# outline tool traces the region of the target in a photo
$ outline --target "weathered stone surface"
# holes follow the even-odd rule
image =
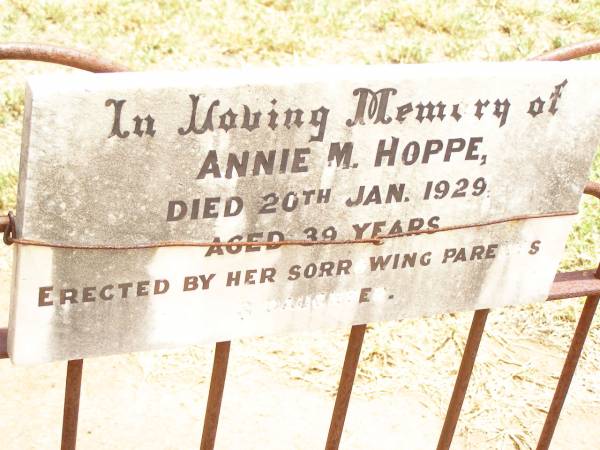
[[[85,74],[36,77],[29,82],[19,190],[17,236],[27,239],[77,246],[102,245],[122,246],[175,241],[190,242],[368,238],[372,236],[522,217],[518,220],[470,228],[383,240],[383,244],[227,248],[171,247],[126,250],[62,249],[16,245],[9,351],[15,363],[31,363],[230,339],[238,337],[330,327],[545,300],[574,215],[524,219],[528,215],[559,214],[576,210],[598,140],[599,99],[597,62],[525,63],[310,68],[178,73]]]

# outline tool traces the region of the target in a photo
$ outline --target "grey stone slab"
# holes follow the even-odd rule
[[[154,243],[368,238],[374,235],[501,221],[490,225],[385,240],[382,245],[364,244],[232,248],[168,247],[137,249],[63,249],[16,244],[9,342],[12,361],[25,364],[232,339],[246,336],[348,326],[352,324],[541,301],[545,299],[565,243],[581,194],[598,141],[600,110],[598,62],[471,63],[419,65],[222,70],[184,73],[61,74],[33,77],[28,84],[17,216],[17,237],[70,246],[134,246]]]

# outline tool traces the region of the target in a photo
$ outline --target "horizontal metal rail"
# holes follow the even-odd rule
[[[126,66],[113,62],[98,56],[86,53],[73,49],[49,45],[45,45],[29,43],[8,43],[6,44],[0,44],[0,60],[20,60],[45,62],[72,67],[96,73],[119,72],[130,71]]]
[[[594,270],[580,270],[582,271],[565,272],[556,274],[554,281],[552,285],[548,296],[548,300],[557,300],[582,297],[586,296],[599,295],[600,281],[596,276]]]
[[[544,61],[564,61],[600,53],[600,39],[596,40],[592,40],[575,44],[570,46],[564,47],[545,53],[534,58],[535,60]]]

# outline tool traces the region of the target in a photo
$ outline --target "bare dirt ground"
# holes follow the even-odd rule
[[[438,318],[377,325],[367,331],[360,367],[341,445],[341,449],[435,449],[471,314],[460,314]],[[216,448],[221,449],[323,449],[347,337],[344,331],[251,339],[233,343]],[[85,360],[82,389],[78,449],[198,449],[213,355],[212,345],[177,350],[133,354]],[[519,323],[504,323],[503,312],[492,314],[453,445],[453,449],[532,448],[541,427],[569,340],[566,332],[559,349],[519,332]],[[0,448],[7,450],[59,448],[64,387],[65,362],[18,369],[6,360],[0,361]],[[600,381],[594,356],[585,351],[554,439],[553,449],[600,449],[600,430],[597,413],[600,402]],[[2,249],[0,273],[0,324],[8,321],[10,250]],[[514,332],[506,333],[505,325]]]

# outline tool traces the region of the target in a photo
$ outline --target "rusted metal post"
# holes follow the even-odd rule
[[[549,447],[561,412],[585,342],[587,336],[597,308],[600,296],[596,295],[587,297],[568,352],[565,361],[544,425],[537,446],[537,450],[547,450]],[[600,279],[600,264],[596,272],[596,277]]]
[[[468,386],[483,333],[489,309],[484,309],[475,311],[457,377],[437,447],[438,450],[448,450],[450,447],[462,407]]]
[[[537,450],[547,450],[549,447],[565,400],[576,368],[599,301],[600,296],[589,296],[586,300],[573,338],[551,403],[537,446]]]
[[[327,450],[337,450],[339,446],[346,416],[359,359],[364,336],[366,329],[366,325],[355,325],[351,329],[338,389],[325,448]]]
[[[65,388],[65,398],[64,402],[61,450],[75,450],[76,446],[78,418],[80,399],[80,392],[82,376],[83,359],[68,361]]]
[[[8,329],[6,328],[0,328],[0,359],[4,359],[9,357],[7,349],[8,349],[7,341],[8,339]]]
[[[200,450],[213,450],[215,441],[219,418],[227,370],[230,347],[230,341],[216,343],[213,366],[210,384],[201,443]]]
[[[547,450],[549,447],[573,377],[584,345],[600,299],[600,295],[591,295],[587,297],[568,352],[562,370],[538,443],[537,450]],[[595,182],[588,182],[584,189],[584,193],[600,199],[600,184]],[[600,279],[600,263],[595,271],[595,278]]]

